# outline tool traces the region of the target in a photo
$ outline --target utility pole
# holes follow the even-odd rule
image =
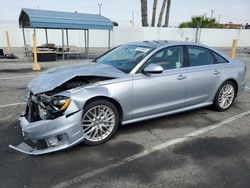
[[[198,24],[197,22],[196,34],[195,39],[195,43],[198,43],[200,41],[201,31],[202,23],[205,18],[205,14],[204,16],[203,14],[202,19]]]
[[[214,10],[211,10],[211,18],[213,18],[214,12]]]
[[[134,10],[132,10],[132,25],[134,29]]]
[[[219,15],[218,18],[218,23],[220,23],[221,15]]]
[[[99,15],[101,15],[102,3],[98,3],[99,9]]]

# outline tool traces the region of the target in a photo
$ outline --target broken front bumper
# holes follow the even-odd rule
[[[35,146],[31,146],[25,142],[22,143],[17,146],[8,145],[9,147],[14,149],[20,152],[32,155],[38,155],[53,152],[67,148],[68,148],[80,142],[84,139],[82,125],[81,121],[82,117],[82,109],[70,115],[64,115],[55,119],[51,120],[42,120],[30,123],[25,117],[20,117],[20,123],[22,130],[23,135],[26,140],[30,140],[35,144],[40,141],[44,142],[46,147],[40,148]]]

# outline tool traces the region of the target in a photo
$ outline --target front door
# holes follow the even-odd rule
[[[185,106],[185,102],[187,83],[187,79],[185,71],[185,67],[183,70],[183,51],[181,46],[175,46],[166,48],[157,52],[145,63],[144,68],[149,64],[154,63],[162,66],[165,70],[161,73],[149,74],[144,74],[142,71],[134,75],[133,80],[133,119],[135,119],[143,117],[162,113],[182,108]]]

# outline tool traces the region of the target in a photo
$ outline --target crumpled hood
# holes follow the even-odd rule
[[[104,77],[117,78],[125,76],[127,74],[112,66],[103,64],[91,63],[89,64],[85,64],[70,66],[66,66],[54,68],[49,70],[44,73],[43,73],[36,77],[33,81],[28,84],[28,88],[32,91],[33,94],[41,93],[52,90],[69,80],[77,76],[99,76]]]

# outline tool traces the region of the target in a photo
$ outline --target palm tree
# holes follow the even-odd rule
[[[148,20],[147,7],[147,0],[141,0],[141,15],[142,21],[141,19],[142,23],[142,26],[146,26],[147,28],[148,24]]]
[[[153,8],[152,15],[151,27],[154,27],[155,25],[156,9],[157,9],[157,0],[154,0],[153,4]]]
[[[164,11],[166,4],[167,0],[164,0],[162,4],[161,10],[159,16],[158,22],[157,26],[160,27],[161,27],[162,21],[162,19]]]
[[[169,16],[170,12],[171,0],[168,0],[167,3],[166,11],[165,18],[165,22],[164,27],[168,27],[169,25]]]

